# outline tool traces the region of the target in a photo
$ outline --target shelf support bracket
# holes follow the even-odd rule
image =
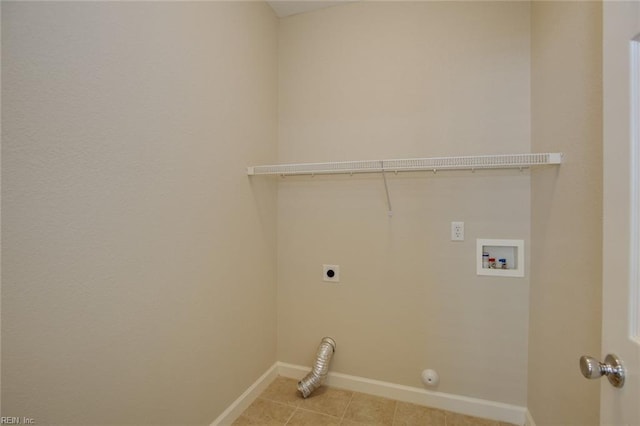
[[[388,216],[391,217],[393,216],[392,204],[391,203],[388,185],[387,179],[384,166],[384,161],[380,161],[381,172],[382,174],[385,189],[388,207]]]

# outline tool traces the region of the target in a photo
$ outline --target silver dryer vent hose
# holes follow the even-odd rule
[[[328,373],[330,362],[336,347],[335,341],[329,337],[324,337],[321,341],[316,355],[316,359],[311,371],[301,380],[298,382],[297,389],[301,392],[303,397],[306,398],[317,388],[323,383]]]

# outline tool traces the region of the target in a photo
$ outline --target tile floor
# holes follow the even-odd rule
[[[403,402],[336,388],[320,387],[308,399],[303,399],[297,389],[297,381],[293,379],[278,377],[232,425],[244,425],[331,426],[335,425],[354,426],[370,425],[411,426],[514,426],[512,424],[477,418]]]

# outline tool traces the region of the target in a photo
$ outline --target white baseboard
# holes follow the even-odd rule
[[[528,409],[527,409],[525,413],[525,419],[524,426],[536,426],[536,424],[531,414]]]
[[[217,418],[210,424],[213,426],[229,425],[233,423],[270,384],[279,374],[279,368],[278,363],[276,363],[259,378],[239,397]]]
[[[483,418],[523,425],[525,424],[525,416],[528,412],[525,407],[518,406],[474,398],[438,392],[386,382],[338,373],[330,372],[326,380],[327,385],[349,390],[431,407]],[[285,363],[277,362],[278,374],[281,376],[300,380],[310,371],[310,367],[306,367]]]

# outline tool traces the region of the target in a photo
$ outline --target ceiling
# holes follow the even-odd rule
[[[275,12],[278,17],[280,18],[302,13],[309,12],[325,8],[339,5],[353,2],[355,0],[267,0],[267,2]]]

